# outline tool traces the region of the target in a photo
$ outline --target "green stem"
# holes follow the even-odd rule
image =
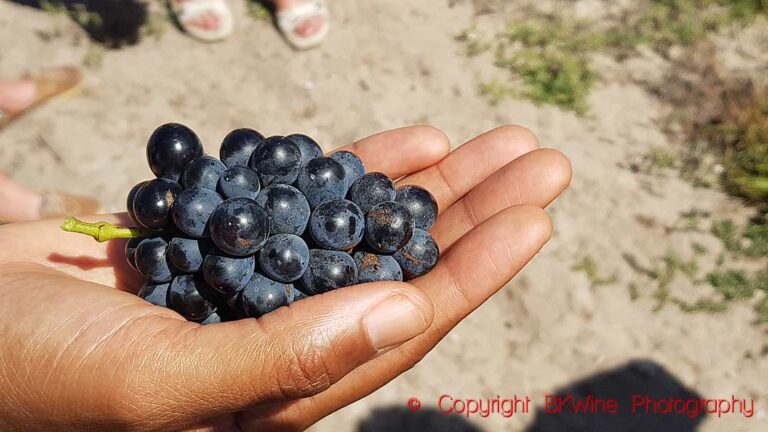
[[[131,227],[120,227],[104,221],[92,223],[82,221],[74,217],[70,216],[66,217],[61,227],[63,231],[83,234],[91,236],[96,240],[102,242],[122,238],[130,238],[149,237],[157,234],[157,232],[151,229]]]

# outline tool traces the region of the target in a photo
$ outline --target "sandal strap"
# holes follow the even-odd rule
[[[173,10],[178,20],[183,21],[193,18],[202,13],[211,11],[219,14],[223,16],[231,14],[225,0],[189,0],[182,3],[172,3]]]
[[[301,21],[307,18],[315,16],[319,16],[327,18],[329,14],[327,6],[324,0],[314,0],[289,9],[278,11],[276,15],[278,26],[284,31],[292,31],[295,26]]]

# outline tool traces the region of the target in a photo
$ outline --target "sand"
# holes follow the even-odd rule
[[[444,129],[455,147],[477,134],[501,124],[516,123],[534,130],[543,145],[561,150],[573,160],[574,177],[571,189],[550,209],[556,227],[551,243],[514,281],[462,323],[417,366],[377,392],[321,421],[312,431],[351,430],[376,407],[404,406],[409,397],[418,397],[431,407],[444,392],[461,398],[529,395],[539,407],[545,394],[578,379],[641,357],[658,362],[682,383],[703,396],[755,398],[757,413],[751,420],[738,416],[705,419],[700,431],[768,431],[768,357],[759,354],[768,337],[752,323],[750,304],[737,304],[721,315],[685,314],[672,304],[654,313],[653,285],[628,263],[633,260],[645,268],[670,250],[689,258],[693,240],[713,251],[705,259],[713,260],[722,245],[706,232],[669,232],[663,227],[679,224],[680,214],[695,207],[718,216],[748,215],[747,209],[715,189],[695,189],[672,171],[635,173],[627,166],[652,148],[669,148],[674,144],[661,127],[669,109],[638,81],[661,80],[668,61],[647,51],[624,63],[601,57],[597,59],[604,76],[590,98],[592,115],[587,118],[520,100],[508,100],[494,107],[477,94],[477,82],[501,74],[489,61],[467,58],[453,36],[473,22],[493,26],[506,20],[504,13],[475,14],[487,10],[498,11],[500,2],[427,0],[415,1],[333,1],[334,27],[326,43],[319,49],[298,54],[288,48],[269,23],[248,18],[241,2],[232,3],[238,17],[235,35],[222,44],[200,45],[168,25],[159,37],[147,37],[138,45],[105,52],[101,67],[85,69],[86,78],[80,93],[56,101],[28,115],[0,133],[0,170],[25,184],[41,189],[63,189],[100,198],[110,211],[121,211],[130,186],[150,176],[144,156],[145,141],[156,125],[169,121],[184,122],[200,133],[207,151],[216,155],[222,136],[235,127],[254,127],[270,135],[300,131],[316,137],[326,151],[377,131],[423,122]],[[66,17],[3,1],[0,5],[0,77],[12,77],[41,67],[79,63],[89,49],[83,31]],[[765,28],[749,39],[760,42],[749,53],[730,37],[721,40],[729,65],[748,68],[767,51]],[[521,430],[534,421],[534,413],[471,419],[483,431]],[[587,255],[598,262],[601,274],[617,274],[618,283],[597,287],[570,267]],[[711,289],[680,276],[669,287],[675,293],[707,293]],[[609,1],[570,2],[582,14],[610,13]],[[627,285],[636,283],[641,297],[632,301]],[[151,5],[153,13],[164,13],[155,3]]]

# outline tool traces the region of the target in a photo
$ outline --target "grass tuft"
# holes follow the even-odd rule
[[[596,286],[607,285],[616,283],[618,279],[616,275],[604,276],[599,274],[597,263],[590,257],[586,257],[574,264],[571,268],[572,271],[581,272],[585,273],[592,286]]]

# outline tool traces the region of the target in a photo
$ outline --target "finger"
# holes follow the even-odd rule
[[[241,424],[254,430],[302,430],[337,409],[368,395],[417,363],[460,321],[506,284],[540,249],[550,237],[552,229],[550,219],[542,209],[532,206],[517,206],[505,210],[493,216],[458,241],[432,272],[412,282],[422,288],[434,304],[434,319],[429,329],[421,335],[355,369],[329,389],[321,394],[291,404],[271,413],[255,412],[244,415]]]
[[[550,149],[538,149],[525,154],[514,160],[492,175],[441,214],[431,231],[441,250],[445,252],[462,236],[498,212],[515,205],[526,204],[544,208],[551,202],[569,185],[571,178],[571,163],[561,152]]]
[[[475,138],[460,147],[448,156],[432,166],[405,178],[398,182],[398,186],[409,184],[419,185],[430,191],[435,197],[440,211],[444,211],[473,188],[499,169],[518,157],[533,150],[538,148],[538,140],[529,130],[519,126],[508,125],[494,129]]]
[[[141,286],[141,275],[128,265],[125,255],[125,240],[116,240],[100,243],[88,236],[63,231],[60,227],[62,219],[51,219],[25,223],[17,223],[0,226],[0,263],[18,261],[35,262],[83,280],[122,289],[128,291],[134,291]],[[119,225],[132,225],[126,213],[87,216],[82,218],[89,221],[104,221]]]
[[[381,172],[395,179],[431,166],[445,157],[450,151],[450,146],[447,136],[439,129],[428,126],[409,126],[375,134],[334,151],[339,151],[343,150],[355,153],[363,162],[366,168],[366,172]]]
[[[188,424],[225,413],[233,413],[253,404],[285,401],[310,396],[327,389],[350,371],[378,354],[420,334],[428,327],[433,318],[432,303],[419,289],[405,283],[374,283],[337,291],[300,301],[288,308],[282,308],[257,320],[251,319],[200,327],[193,324],[186,324],[190,329],[170,346],[156,351],[149,349],[149,357],[129,380],[138,380],[127,395],[127,404],[146,415],[148,407],[152,423],[164,426],[163,430]]]

